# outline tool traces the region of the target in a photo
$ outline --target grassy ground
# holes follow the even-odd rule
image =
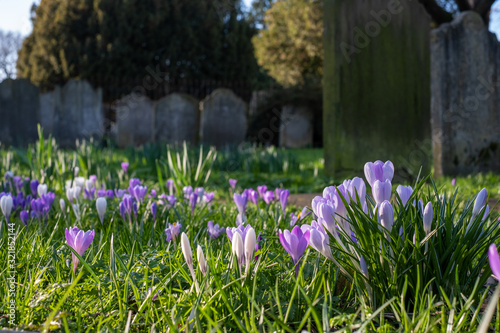
[[[42,141],[26,150],[1,150],[1,174],[11,170],[14,175],[28,176],[48,185],[48,192],[55,192],[55,200],[46,218],[31,217],[26,227],[19,219],[19,210],[12,214],[10,229],[2,215],[0,240],[0,327],[70,332],[83,331],[130,331],[134,332],[173,331],[266,331],[295,332],[303,329],[314,332],[332,331],[415,332],[476,331],[483,317],[481,305],[488,295],[478,272],[488,272],[485,249],[497,236],[494,226],[498,213],[481,224],[481,218],[471,218],[472,201],[468,201],[484,186],[492,196],[500,197],[500,178],[497,174],[458,178],[455,188],[447,178],[436,180],[436,194],[429,180],[413,195],[435,204],[435,230],[429,251],[424,245],[429,239],[415,226],[423,220],[416,207],[403,209],[394,201],[397,218],[391,235],[377,228],[377,222],[352,206],[351,218],[359,224],[357,243],[342,237],[350,252],[364,255],[368,263],[370,279],[365,279],[350,256],[331,238],[333,256],[343,269],[309,246],[300,261],[297,276],[291,258],[278,240],[278,230],[291,229],[290,213],[298,214],[302,207],[288,206],[284,213],[278,200],[268,204],[260,200],[258,205],[248,204],[246,215],[248,223],[262,239],[246,274],[240,271],[226,234],[214,239],[207,234],[207,222],[212,221],[224,227],[234,227],[238,212],[228,182],[229,178],[237,179],[236,192],[266,184],[272,191],[276,187],[287,188],[293,193],[320,193],[325,186],[341,183],[322,176],[322,151],[318,149],[294,150],[246,147],[236,150],[218,151],[215,159],[210,158],[215,152],[204,149],[199,164],[199,148],[170,150],[163,146],[149,146],[139,149],[117,150],[84,143],[74,151],[59,150],[54,142]],[[65,183],[74,178],[76,166],[83,177],[97,176],[96,187],[126,189],[131,178],[139,178],[148,189],[148,194],[130,218],[120,216],[120,199],[108,199],[103,223],[99,222],[95,199],[78,198],[78,215],[66,197]],[[159,204],[156,219],[150,208],[159,198],[149,197],[151,189],[168,194],[167,179],[174,179],[178,189],[186,185],[203,186],[206,191],[215,191],[215,198],[210,204],[199,202],[193,210],[190,201],[179,191],[174,207]],[[77,225],[81,230],[95,230],[93,242],[81,257],[77,270],[72,270],[72,251],[65,240],[65,229]],[[186,263],[179,239],[167,241],[165,231],[169,224],[180,223],[193,251],[194,277]],[[203,250],[209,268],[206,276],[198,266],[197,245]],[[458,189],[457,198],[439,199],[440,192]],[[13,325],[8,314],[11,301],[17,311]],[[14,237],[14,261],[10,262],[11,230]],[[443,274],[437,282],[431,278],[434,269]],[[123,161],[129,161],[128,173],[124,173],[120,166]],[[370,256],[370,246],[374,252],[383,250],[379,258]],[[310,215],[297,224],[312,224]],[[460,268],[444,265],[453,261],[460,262]],[[469,219],[472,226],[467,233],[463,226]],[[499,320],[494,319],[491,329],[499,328]],[[24,184],[22,191],[29,194],[29,184]],[[402,260],[420,254],[422,259]],[[455,238],[449,238],[443,230],[451,231]],[[65,200],[64,210],[59,205],[59,199]],[[405,236],[398,235],[400,225]],[[7,188],[8,179],[1,184]]]

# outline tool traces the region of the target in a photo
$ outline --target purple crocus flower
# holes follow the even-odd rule
[[[390,200],[392,188],[391,182],[388,180],[383,181],[375,180],[372,187],[372,193],[375,200],[376,204],[380,205],[383,201]]]
[[[299,266],[298,264],[306,249],[309,244],[310,230],[302,231],[300,227],[296,226],[290,231],[286,230],[283,232],[279,229],[279,238],[282,245],[287,252],[292,258],[295,268],[296,276],[298,276],[299,270]]]
[[[114,191],[110,189],[111,190],[107,190],[106,192],[106,196],[110,199],[114,199]]]
[[[49,192],[45,194],[41,196],[41,198],[44,205],[47,209],[50,209],[55,198],[55,194],[53,192]]]
[[[120,189],[115,189],[114,191],[115,195],[117,198],[121,198],[126,194],[126,190]]]
[[[33,197],[37,198],[36,197],[38,193],[38,191],[39,181],[35,179],[30,182],[30,187]]]
[[[147,188],[146,186],[136,185],[133,190],[133,194],[138,203],[142,203],[145,196],[147,192]]]
[[[177,238],[180,232],[180,230],[182,226],[179,222],[175,222],[177,223],[171,224],[169,222],[169,226],[165,231],[167,237],[167,241],[173,240],[175,243]],[[170,236],[170,240],[169,238]]]
[[[27,225],[29,217],[29,214],[27,210],[24,210],[20,212],[20,218],[23,224],[26,225]]]
[[[368,183],[373,187],[376,180],[379,180],[380,182],[384,182],[387,180],[392,181],[394,174],[394,166],[391,161],[383,162],[379,160],[372,162],[367,162],[364,167],[364,172]]]
[[[23,182],[22,178],[20,176],[17,176],[13,177],[13,179],[14,185],[17,191],[21,191],[22,190]]]
[[[292,212],[290,215],[290,226],[293,227],[296,223],[297,222],[299,217],[297,216]]]
[[[310,211],[306,205],[299,214],[298,216],[300,219],[301,220],[303,219],[310,214],[311,214],[311,209]]]
[[[238,210],[239,214],[244,215],[246,210],[246,206],[248,201],[248,197],[247,197],[246,193],[241,194],[234,193],[233,198]]]
[[[124,221],[126,220],[126,215],[127,211],[126,210],[125,204],[122,200],[119,205],[119,209],[121,216]]]
[[[225,228],[223,227],[219,227],[219,224],[213,224],[213,221],[208,221],[207,226],[207,230],[210,237],[210,238],[215,239],[219,237],[223,232],[224,234]]]
[[[402,206],[406,206],[407,203],[413,192],[413,190],[411,186],[405,186],[399,185],[396,190],[402,202]]]
[[[123,197],[122,201],[120,204],[120,212],[122,215],[122,217],[125,216],[125,212],[128,216],[130,221],[132,214],[133,208],[133,204],[134,204],[132,196],[128,194],[125,194]]]
[[[99,189],[97,191],[97,198],[105,197],[107,195],[107,191],[103,188]]]
[[[150,193],[150,197],[155,198],[157,195],[157,193],[155,189],[151,189]]]
[[[454,187],[456,184],[456,180],[454,177],[451,182],[451,185]]]
[[[96,190],[95,187],[91,187],[90,189],[85,188],[84,191],[84,198],[88,200],[94,200]]]
[[[229,184],[233,190],[234,190],[237,183],[237,180],[233,179],[229,179]]]
[[[156,202],[153,202],[151,205],[151,212],[153,217],[153,221],[156,221],[157,211],[157,206]]]
[[[260,197],[264,198],[264,196],[267,191],[267,186],[265,185],[260,185],[262,186],[258,186],[257,188],[258,194],[259,192]]]
[[[185,186],[183,189],[184,197],[187,199],[189,199],[191,194],[193,193],[193,189],[192,186]]]
[[[133,195],[133,189],[137,186],[142,184],[139,178],[133,178],[129,180],[129,186],[128,191],[129,189],[129,194]]]
[[[209,203],[213,200],[215,193],[213,192],[207,192],[205,193],[203,198],[204,202]]]
[[[45,218],[48,211],[48,209],[44,204],[43,200],[40,198],[36,198],[38,199],[33,199],[31,202],[31,217],[40,219]]]
[[[253,204],[258,205],[259,195],[259,193],[253,189],[248,189],[247,191],[247,195],[249,199]]]
[[[310,231],[309,241],[309,245],[328,259],[333,260],[333,255],[330,248],[328,235],[324,229],[322,225],[315,221],[313,221],[310,226],[308,225],[302,225],[301,229],[304,234],[306,231]]]
[[[194,192],[192,192],[189,197],[189,201],[191,209],[191,214],[195,213],[194,212],[195,207],[197,203],[198,195]]]
[[[274,192],[272,191],[266,191],[263,196],[263,201],[264,199],[265,203],[269,205],[273,200],[274,202],[275,197],[274,196]]]
[[[121,165],[122,170],[126,173],[128,172],[129,163],[127,162],[122,162]]]
[[[246,227],[242,225],[239,225],[241,226],[230,228],[226,228],[226,233],[228,237],[230,242],[232,243],[233,236],[235,233],[239,233],[242,239],[243,243],[244,243],[245,238],[246,234],[251,227],[252,229],[251,225],[247,225]]]
[[[168,201],[171,207],[173,207],[175,204],[177,200],[177,198],[173,195],[170,195],[166,196],[166,198]]]
[[[77,227],[74,227],[69,229],[65,229],[65,233],[67,244],[77,252],[82,257],[84,253],[93,241],[95,233],[94,230],[92,230],[85,232]],[[79,259],[72,253],[73,261],[73,270],[75,273],[79,262]]]
[[[284,215],[286,208],[287,204],[289,195],[290,194],[288,189],[283,189],[285,190],[281,190],[279,198],[280,198],[280,204]]]
[[[279,200],[280,199],[280,195],[282,190],[283,189],[277,188],[275,190],[275,196],[276,200]]]
[[[500,258],[495,244],[491,244],[489,248],[488,255],[490,266],[494,275],[499,279],[500,279]]]

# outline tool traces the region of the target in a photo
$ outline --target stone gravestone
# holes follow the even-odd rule
[[[116,120],[117,142],[119,147],[124,148],[128,146],[139,146],[154,141],[154,113],[153,102],[146,96],[139,94],[132,93],[124,97],[120,100],[116,102]]]
[[[199,134],[199,119],[200,115],[199,108],[199,101],[188,95],[174,93],[158,101],[155,107],[155,142],[180,143],[186,141],[192,144],[196,143],[198,132]]]
[[[323,133],[326,174],[332,176],[339,170],[362,170],[364,163],[368,161],[391,159],[396,167],[418,173],[421,165],[426,163],[431,150],[424,147],[430,146],[430,59],[429,42],[430,18],[418,1],[404,0],[324,0],[324,25],[323,108]]]
[[[0,85],[0,115],[1,119],[0,126],[0,142],[3,143],[17,145],[24,145],[33,142],[37,139],[37,122],[40,105],[39,92],[38,88],[27,80],[23,79],[14,80],[10,79],[5,79]]]
[[[68,147],[73,147],[76,141],[93,137],[98,139],[102,137],[104,133],[104,119],[102,109],[102,90],[98,89],[94,90],[88,81],[74,80],[70,80],[62,87],[58,87],[50,94],[44,94],[42,100],[42,115],[49,118],[52,113],[54,117],[52,124],[52,134],[57,139],[61,146]],[[41,122],[51,127],[50,120],[46,119]]]
[[[489,32],[479,14],[471,11],[459,14],[452,23],[442,25],[431,33],[431,57],[432,81],[431,120],[435,175],[449,175],[464,174],[482,171],[500,171],[500,45],[494,33]]]
[[[304,106],[287,105],[283,107],[281,114],[280,139],[280,146],[288,148],[300,148],[311,147],[313,143],[313,133],[312,112],[308,108]]]
[[[246,103],[234,94],[231,90],[225,89],[216,89],[214,92],[202,101],[202,113],[201,130],[202,142],[218,146],[239,144],[244,141],[246,136],[247,124],[247,108]]]
[[[53,134],[56,124],[55,125],[56,112],[56,108],[61,108],[61,96],[60,87],[56,86],[54,91],[47,92],[40,95],[40,105],[39,122],[45,134]]]

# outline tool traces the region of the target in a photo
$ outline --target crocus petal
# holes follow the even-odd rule
[[[494,275],[499,279],[500,279],[500,258],[495,244],[491,244],[489,248],[488,254],[490,266]]]

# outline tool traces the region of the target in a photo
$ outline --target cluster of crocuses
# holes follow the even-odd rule
[[[31,180],[27,177],[14,176],[12,172],[7,172],[5,175],[4,192],[0,192],[0,199],[2,202],[2,211],[8,222],[12,214],[18,214],[23,224],[27,225],[30,218],[41,221],[46,219],[55,197],[55,193],[48,191],[47,185],[40,184],[38,180]],[[28,185],[32,194],[26,194]]]
[[[254,205],[259,206],[259,199],[261,199],[268,205],[275,201],[275,197],[280,204],[283,214],[285,214],[286,209],[290,192],[286,189],[276,188],[275,191],[268,191],[266,185],[262,185],[257,187],[257,191],[251,188],[243,190],[241,194],[234,192],[233,199],[235,203],[239,213],[236,220],[237,225],[243,224],[247,221],[246,218],[246,209],[248,201],[252,202]],[[234,191],[237,181],[233,179],[230,179],[229,182]]]
[[[329,233],[331,234],[346,253],[350,252],[340,237],[341,232],[346,237],[350,237],[352,241],[356,243],[356,236],[352,230],[347,215],[346,205],[357,204],[363,210],[365,214],[376,215],[380,225],[390,233],[394,223],[394,210],[390,201],[392,194],[392,179],[394,175],[394,167],[391,161],[384,162],[377,161],[366,163],[364,169],[366,179],[371,188],[372,195],[375,206],[370,209],[367,199],[365,182],[357,176],[351,180],[346,180],[338,186],[330,186],[325,188],[322,196],[315,197],[312,201],[312,208],[314,215],[314,219],[310,225],[295,226],[292,231],[285,230],[285,232],[279,231],[279,238],[283,246],[292,258],[297,274],[298,272],[298,264],[308,244],[327,258],[336,262],[330,247]],[[431,233],[433,220],[433,208],[430,202],[424,206],[423,200],[419,200],[418,207],[423,217],[423,229],[427,235]],[[489,208],[486,203],[487,196],[486,189],[482,189],[476,197],[472,214],[473,218],[484,210],[482,220],[488,216]],[[406,205],[413,192],[412,187],[399,185],[396,190],[403,206]],[[356,253],[350,257],[357,268],[368,278],[368,268],[364,258]],[[402,228],[398,231],[402,235]]]

